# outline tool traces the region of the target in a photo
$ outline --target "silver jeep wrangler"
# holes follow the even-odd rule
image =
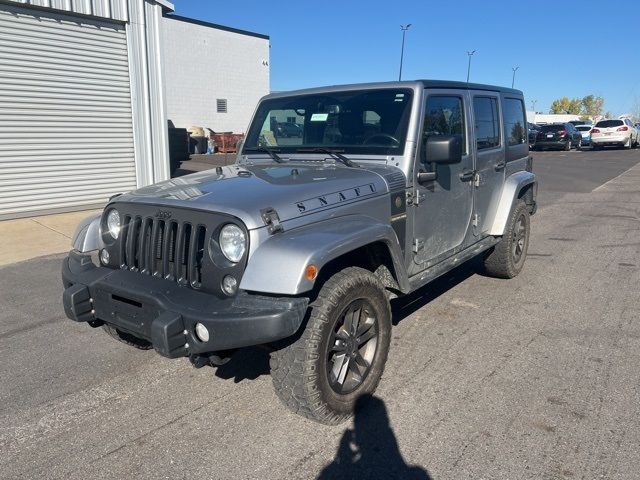
[[[336,424],[350,416],[357,397],[373,391],[380,380],[389,350],[392,323],[389,299],[412,292],[469,259],[481,254],[488,274],[509,279],[521,272],[527,253],[531,215],[535,212],[537,186],[528,151],[524,98],[520,91],[484,85],[429,80],[330,87],[267,95],[259,103],[236,164],[178,178],[112,198],[101,214],[86,220],[78,227],[70,254],[63,262],[64,306],[69,319],[104,328],[112,337],[138,348],[153,348],[164,357],[189,357],[195,366],[222,364],[236,348],[267,344],[271,349],[271,371],[276,393],[289,409],[322,423]],[[301,135],[281,136],[273,130],[283,123],[295,124]]]

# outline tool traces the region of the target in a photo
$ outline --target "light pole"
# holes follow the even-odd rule
[[[476,52],[476,50],[472,50],[474,51],[467,51],[468,57],[468,64],[467,79],[467,83],[469,83],[470,74],[471,58]]]
[[[531,101],[532,105],[532,109],[535,114],[535,106],[537,102],[537,100],[533,100]]]
[[[400,62],[399,77],[399,81],[401,81],[402,76],[403,58],[404,52],[405,36],[406,32],[411,26],[411,24],[407,24],[405,25],[400,25],[400,27],[402,31],[402,40],[401,55]]]
[[[519,68],[519,66],[515,66],[517,67],[512,67],[513,74],[512,79],[512,83],[511,88],[514,88],[515,78],[516,72]]]

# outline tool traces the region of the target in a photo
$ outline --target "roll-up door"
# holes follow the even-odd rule
[[[136,185],[130,86],[126,38],[124,25],[0,4],[0,219],[36,214],[40,212],[79,208],[104,202],[113,194],[133,189]]]

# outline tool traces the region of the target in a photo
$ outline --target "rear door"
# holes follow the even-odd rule
[[[505,157],[505,150],[502,132],[503,130],[500,96],[499,92],[481,91],[471,91],[472,103],[474,132],[473,137],[474,147],[476,151],[476,176],[474,180],[475,192],[475,203],[473,225],[473,232],[475,236],[479,237],[490,228],[490,223],[496,211],[504,182],[506,162]]]

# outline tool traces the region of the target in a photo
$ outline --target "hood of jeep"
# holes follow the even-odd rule
[[[274,208],[282,221],[327,210],[338,208],[343,205],[386,194],[388,190],[387,184],[381,175],[366,168],[349,168],[342,165],[306,162],[289,162],[285,164],[238,164],[196,173],[145,187],[117,197],[117,201],[180,207],[227,213],[241,219],[249,229],[265,226],[260,211],[267,208]]]

